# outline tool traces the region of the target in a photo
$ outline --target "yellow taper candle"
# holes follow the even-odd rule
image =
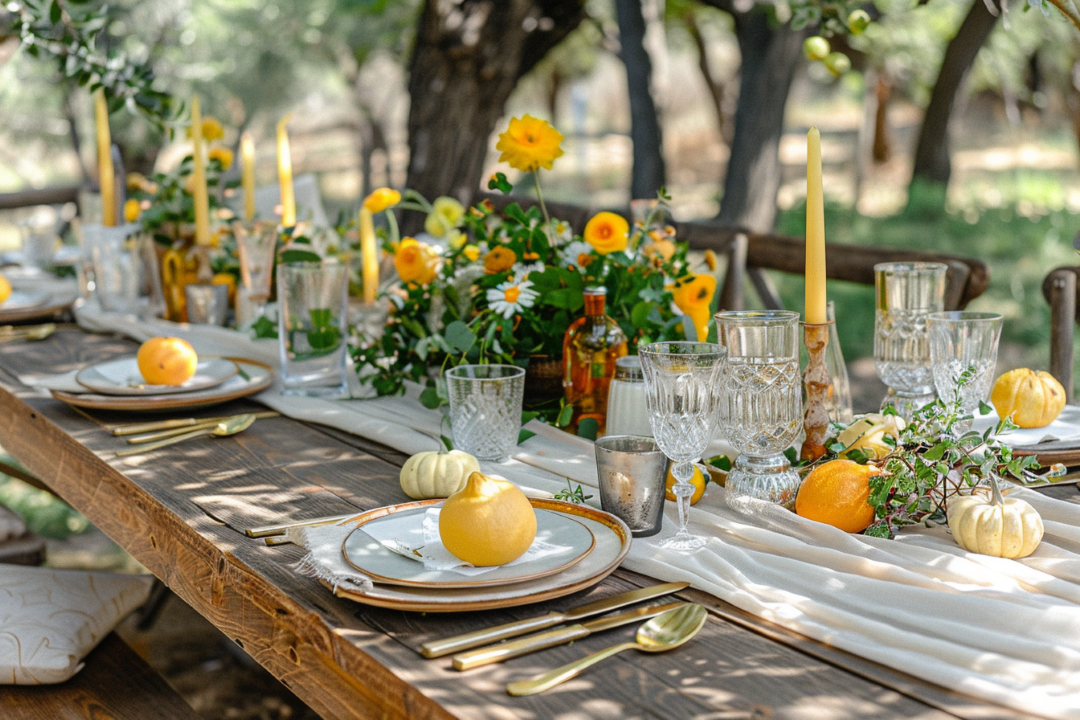
[[[117,225],[116,186],[114,168],[111,150],[111,135],[109,125],[107,104],[103,90],[99,89],[94,95],[100,193],[102,200],[102,224],[111,227]]]
[[[812,127],[808,134],[806,230],[805,295],[805,321],[809,324],[823,324],[827,322],[826,299],[826,266],[820,135],[817,127]]]
[[[255,155],[253,138],[250,133],[244,132],[241,138],[241,159],[242,183],[244,198],[244,214],[245,220],[250,221],[254,218],[255,212]]]
[[[359,212],[359,225],[361,245],[362,265],[363,299],[366,304],[374,303],[379,282],[379,262],[377,245],[372,213],[366,208],[362,207]]]
[[[292,174],[292,166],[290,149],[286,126],[291,116],[287,115],[277,124],[277,147],[281,205],[282,209],[282,226],[291,227],[296,224],[296,210]]]
[[[192,187],[196,232],[195,236],[196,244],[202,246],[208,246],[212,243],[209,225],[209,209],[205,162],[202,131],[202,122],[199,98],[194,95],[191,106],[191,134],[193,145],[193,169]]]

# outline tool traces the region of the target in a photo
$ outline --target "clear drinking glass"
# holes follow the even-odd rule
[[[297,262],[280,264],[277,268],[277,284],[279,307],[279,341],[284,394],[339,397],[349,394],[346,376],[347,271],[345,264],[334,262]]]
[[[50,208],[46,208],[19,222],[18,226],[22,237],[22,254],[24,267],[46,270],[52,266],[52,262],[58,241],[59,214]]]
[[[934,380],[930,359],[926,319],[929,314],[943,310],[945,282],[948,266],[942,263],[900,263],[875,264],[876,305],[874,354],[878,376],[890,388],[881,408],[891,407],[908,420],[914,412],[934,400]]]
[[[521,424],[525,369],[513,365],[488,364],[484,365],[461,365],[447,370],[445,374],[449,399],[451,427],[455,446],[479,459],[502,462],[508,459],[518,441]]]
[[[246,292],[245,297],[251,306],[254,318],[261,316],[271,293],[271,284],[278,233],[277,223],[262,221],[255,221],[249,223],[233,222],[233,231],[237,241],[237,249],[240,261],[241,279]]]
[[[672,473],[678,483],[671,489],[678,499],[679,527],[676,535],[659,543],[660,547],[692,552],[704,546],[706,539],[689,533],[687,528],[690,496],[695,492],[690,480],[693,475],[693,461],[701,457],[713,435],[717,424],[721,394],[724,385],[725,349],[718,344],[695,342],[663,342],[647,344],[639,349],[646,390],[646,402],[654,438],[662,451],[673,462]]]
[[[208,324],[220,326],[224,326],[226,322],[228,309],[228,286],[221,284],[209,284],[189,283],[185,288],[186,307],[188,316],[188,322],[192,324]]]
[[[930,357],[933,369],[933,378],[939,396],[946,404],[955,402],[959,391],[962,413],[972,414],[989,394],[994,377],[998,347],[1003,320],[1001,314],[981,312],[953,311],[930,314],[927,320],[929,331]],[[974,373],[963,386],[958,386],[961,377],[970,367]],[[957,430],[965,432],[971,427],[971,420],[956,425]]]
[[[853,411],[850,381],[839,340],[835,315],[835,307],[832,301],[827,302],[827,320],[833,323],[829,327],[829,341],[825,353],[825,361],[830,377],[830,389],[826,404],[831,421],[846,424],[852,423],[853,417]]]
[[[782,452],[795,441],[802,427],[802,386],[799,364],[799,314],[791,311],[732,311],[717,314],[718,339],[727,349],[727,380],[721,403],[720,428],[724,436],[740,453],[726,480],[725,488],[732,494],[760,498],[792,508],[800,482],[799,477]]]
[[[139,229],[137,225],[109,226],[88,224],[83,226],[85,249],[89,253],[94,273],[95,291],[102,309],[106,311],[134,315],[138,313],[143,279],[143,263],[136,234]]]

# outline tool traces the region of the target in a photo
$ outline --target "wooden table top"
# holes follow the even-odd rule
[[[396,480],[404,455],[358,437],[285,418],[264,419],[235,437],[193,442],[123,459],[112,454],[125,445],[102,427],[108,423],[133,421],[133,416],[101,413],[92,418],[50,398],[42,398],[18,382],[20,373],[60,373],[92,362],[135,353],[135,343],[65,328],[43,342],[0,344],[0,444],[325,718],[780,718],[1015,718],[1023,715],[973,700],[795,634],[751,616],[705,593],[690,590],[679,596],[708,606],[711,618],[693,642],[664,654],[622,653],[558,688],[537,696],[513,699],[504,692],[506,682],[522,679],[632,637],[636,626],[628,626],[504,663],[461,673],[452,670],[449,658],[423,660],[417,649],[425,641],[570,607],[655,581],[620,570],[590,590],[542,604],[478,613],[420,614],[375,608],[336,598],[316,580],[300,576],[291,567],[303,553],[293,545],[269,547],[233,528],[370,509],[407,500]],[[203,412],[208,415],[247,410],[254,404],[241,401]],[[1054,493],[1072,498],[1076,489],[1055,487]]]

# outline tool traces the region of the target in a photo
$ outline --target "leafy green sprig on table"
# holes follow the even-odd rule
[[[1018,428],[1008,416],[982,433],[961,429],[973,416],[962,411],[959,390],[955,401],[946,403],[939,399],[917,411],[895,439],[887,435],[882,440],[893,448],[886,456],[872,461],[883,473],[870,478],[871,493],[868,501],[875,509],[875,521],[864,533],[871,536],[892,537],[900,526],[928,521],[944,521],[948,499],[958,494],[968,494],[971,488],[988,484],[991,476],[1013,478],[1024,483],[1039,466],[1035,456],[1015,456],[1011,448],[999,441],[998,436]],[[865,463],[869,458],[859,450],[847,452],[846,458]],[[970,368],[961,374],[959,387],[973,381],[975,370]],[[845,449],[841,443],[833,443],[826,458],[834,458]],[[993,409],[980,402],[980,412],[987,413]],[[886,408],[884,414],[897,414],[890,408]]]
[[[568,502],[575,504],[582,504],[587,500],[594,496],[584,494],[584,490],[580,484],[574,487],[569,478],[566,478],[567,482],[567,490],[561,490],[554,494],[553,499]]]

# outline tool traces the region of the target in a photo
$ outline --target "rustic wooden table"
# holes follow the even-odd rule
[[[135,351],[135,344],[66,328],[44,342],[0,344],[0,444],[325,718],[799,718],[1015,718],[1023,715],[972,700],[797,635],[746,614],[703,592],[687,591],[681,597],[708,605],[711,619],[693,642],[665,654],[622,653],[553,691],[527,698],[509,698],[503,686],[634,636],[633,625],[497,665],[458,674],[447,659],[423,660],[417,650],[424,641],[573,606],[654,581],[620,570],[590,590],[542,604],[479,613],[419,614],[379,609],[336,598],[317,581],[300,576],[289,567],[301,557],[300,547],[272,547],[243,535],[237,528],[372,508],[407,500],[396,481],[403,455],[354,436],[284,418],[261,420],[239,436],[189,443],[130,458],[116,458],[112,452],[124,446],[102,426],[132,420],[132,416],[99,414],[92,418],[29,390],[16,377],[25,373],[56,373]],[[254,404],[235,402],[206,414],[246,410]],[[1054,489],[1064,497],[1076,496],[1075,487]]]

